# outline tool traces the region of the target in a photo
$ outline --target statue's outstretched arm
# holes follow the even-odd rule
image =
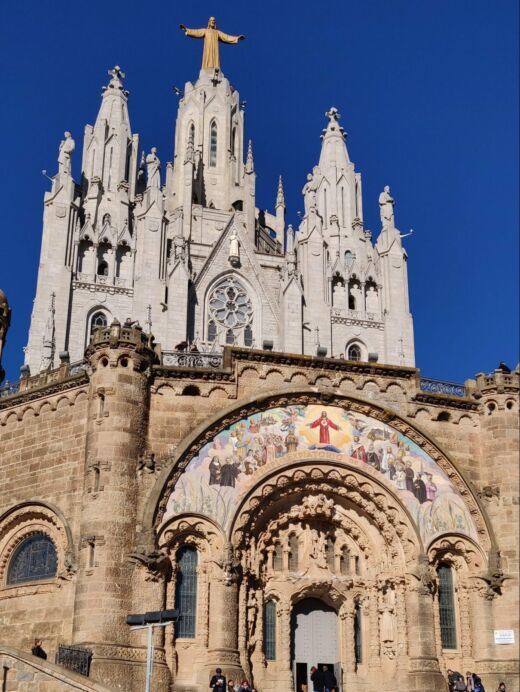
[[[192,37],[195,38],[204,38],[206,31],[204,28],[200,29],[190,29],[183,25],[180,25],[181,30],[183,30],[186,36]]]
[[[218,36],[219,40],[225,43],[234,44],[238,43],[240,41],[245,39],[246,37],[243,35],[235,36],[226,34],[226,33],[219,31],[218,32]]]

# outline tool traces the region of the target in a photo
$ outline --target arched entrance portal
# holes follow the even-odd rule
[[[341,678],[338,633],[338,616],[335,610],[322,601],[316,598],[307,598],[298,602],[293,609],[291,621],[291,658],[296,692],[312,691],[313,687],[310,677],[310,670],[313,665],[320,669],[325,665],[334,670],[339,685]]]

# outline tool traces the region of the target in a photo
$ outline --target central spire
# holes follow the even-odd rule
[[[181,23],[180,28],[184,32],[186,36],[194,38],[203,38],[204,42],[202,66],[203,70],[208,69],[220,71],[219,42],[231,44],[235,44],[245,39],[245,35],[229,35],[217,29],[216,21],[215,17],[209,17],[207,28],[195,29],[190,29]]]

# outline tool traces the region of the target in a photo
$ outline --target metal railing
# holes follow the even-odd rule
[[[92,654],[92,650],[81,647],[77,647],[62,645],[60,644],[56,653],[55,663],[60,665],[70,670],[85,676],[89,676]]]
[[[162,365],[167,366],[193,368],[212,368],[214,369],[221,368],[223,363],[223,354],[212,352],[180,352],[162,351]]]
[[[420,378],[420,389],[425,392],[436,393],[459,397],[464,397],[466,393],[465,386],[460,384],[427,378]]]

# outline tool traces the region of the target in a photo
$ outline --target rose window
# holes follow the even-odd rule
[[[251,322],[253,311],[251,301],[244,288],[234,277],[229,277],[215,287],[212,292],[209,301],[209,310],[213,319],[221,325],[231,329],[243,328]]]

